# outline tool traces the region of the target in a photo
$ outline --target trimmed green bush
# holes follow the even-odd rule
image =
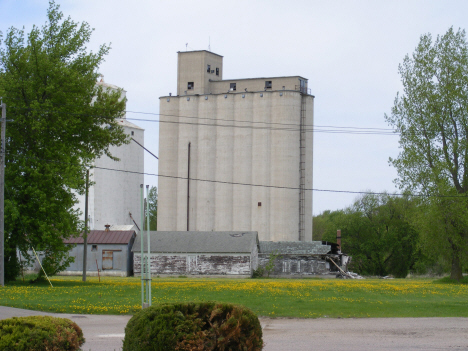
[[[125,338],[123,344],[123,351],[146,351],[193,350],[220,351],[229,350],[252,351],[261,350],[263,346],[261,325],[256,315],[249,309],[243,306],[216,302],[205,302],[195,303],[189,302],[187,303],[161,304],[144,309],[133,316],[128,323],[125,330]]]
[[[45,316],[31,316],[27,317],[15,317],[8,319],[0,320],[0,350],[9,351],[46,351],[63,351],[61,350],[72,351],[79,350],[85,340],[81,328],[75,323],[68,319]]]

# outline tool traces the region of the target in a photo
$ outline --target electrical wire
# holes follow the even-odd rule
[[[198,125],[222,127],[241,128],[263,129],[274,130],[297,131],[301,130],[299,124],[291,123],[268,122],[260,121],[253,121],[229,119],[224,119],[205,117],[162,114],[150,112],[134,111],[126,110],[125,113],[127,113],[170,117],[202,120],[210,120],[218,122],[222,122],[243,123],[263,125],[264,126],[257,127],[246,125],[230,125],[203,123],[196,123],[176,121],[170,121],[146,119],[132,118],[124,118],[128,120],[158,123],[168,123],[179,124]],[[356,127],[340,126],[329,126],[311,125],[307,124],[302,127],[304,132],[338,133],[345,134],[359,134],[382,135],[399,135],[393,129],[387,128]],[[102,117],[97,114],[96,115],[83,113],[70,113],[65,111],[51,110],[47,110],[39,109],[43,112],[50,113],[56,113],[70,115],[80,115],[90,117]],[[31,108],[11,106],[14,109],[21,109],[34,110]],[[77,105],[64,104],[61,106],[75,106]],[[319,129],[322,128],[333,128],[337,130],[329,129]],[[278,126],[278,128],[268,127],[266,126]]]
[[[240,120],[219,119],[206,117],[171,115],[159,114],[150,112],[132,111],[126,111],[126,113],[130,113],[193,119],[220,121],[225,122],[246,123],[284,126],[284,128],[278,128],[262,126],[245,126],[186,122],[153,120],[130,118],[120,118],[122,119],[158,123],[166,123],[209,126],[219,127],[242,128],[293,131],[300,131],[297,124],[293,124],[273,122],[250,121]],[[351,134],[378,135],[399,135],[391,129],[380,128],[356,127],[324,126],[304,125],[313,128],[302,130],[308,132],[338,133]],[[379,192],[369,192],[340,190],[305,188],[306,191],[330,192],[341,193],[360,194],[381,195],[404,196],[434,197],[434,195],[395,193],[390,194]],[[284,189],[297,190],[302,190],[298,187],[277,186],[246,183],[221,181],[202,179],[190,178],[190,180],[208,182],[237,185],[260,187]],[[114,169],[94,166],[94,168],[106,170],[131,173],[136,173],[151,176],[163,177],[188,180],[188,177],[181,177],[165,175]],[[72,115],[80,115],[87,116],[98,117],[101,115],[93,115],[81,113],[70,113],[62,111],[58,111],[42,110],[42,112],[57,113]],[[461,196],[453,195],[439,195],[435,197],[454,197],[458,198]],[[338,130],[316,129],[318,128],[340,128]],[[143,148],[155,157],[159,158],[145,148]]]
[[[341,193],[355,194],[372,195],[403,196],[434,198],[449,198],[468,199],[468,194],[460,195],[433,195],[419,194],[397,193],[376,192],[362,191],[339,190],[325,189],[292,187],[250,183],[225,181],[205,179],[195,178],[190,178],[182,176],[176,176],[161,174],[143,172],[118,169],[113,168],[96,166],[90,166],[90,168],[119,172],[142,175],[175,179],[195,181],[213,183],[232,185],[246,186],[267,188],[291,190],[300,190],[320,192]],[[36,157],[29,157],[22,155],[13,155],[21,158],[32,159],[40,161],[57,163],[60,164],[73,165],[77,166],[77,164],[69,163],[53,160],[44,159]],[[12,154],[7,152],[6,154]]]
[[[357,127],[330,127],[333,128],[352,128],[356,130],[347,129],[343,130],[339,129],[335,130],[331,129],[316,129],[319,128],[324,128],[324,126],[316,126],[312,128],[306,128],[302,129],[295,127],[288,127],[287,124],[278,124],[286,127],[254,126],[250,125],[222,124],[205,123],[162,120],[142,119],[123,117],[121,118],[117,118],[117,120],[121,120],[136,121],[156,123],[163,123],[183,125],[201,126],[246,129],[260,130],[283,131],[313,133],[350,134],[361,135],[385,135],[394,136],[399,134],[392,131],[387,132],[383,131],[373,130],[369,128],[361,130]],[[80,114],[57,111],[42,111],[45,112],[51,112],[66,115],[78,115],[92,117],[101,117],[98,115]],[[240,121],[234,121],[234,123],[254,123],[256,122]],[[228,120],[216,120],[219,121],[230,121]],[[180,116],[180,118],[190,118],[186,117]],[[194,119],[199,117],[190,117]],[[207,118],[198,118],[202,120]],[[13,117],[16,115],[13,112]]]

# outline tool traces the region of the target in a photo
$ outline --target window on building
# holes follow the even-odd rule
[[[92,247],[91,251],[97,251],[97,245],[92,245]]]
[[[188,82],[187,89],[189,90],[193,90],[194,88],[194,82]]]
[[[230,90],[232,91],[236,91],[236,83],[230,83]]]
[[[210,73],[211,71],[211,65],[208,64],[207,67],[207,72]]]
[[[272,87],[272,81],[265,81],[265,88],[267,89],[271,89]]]
[[[216,75],[219,76],[219,68],[216,68]]]

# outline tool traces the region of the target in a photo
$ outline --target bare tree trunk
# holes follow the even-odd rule
[[[463,278],[462,271],[462,269],[460,257],[460,249],[457,245],[452,243],[452,257],[451,274],[450,278],[459,281]]]

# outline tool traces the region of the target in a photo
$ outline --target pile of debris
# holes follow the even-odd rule
[[[335,263],[333,259],[329,258],[326,258],[335,265],[338,270],[338,275],[337,273],[336,278],[347,279],[365,279],[365,278],[353,272],[345,271],[338,265]],[[349,261],[347,262],[349,265],[350,260],[349,258]]]

